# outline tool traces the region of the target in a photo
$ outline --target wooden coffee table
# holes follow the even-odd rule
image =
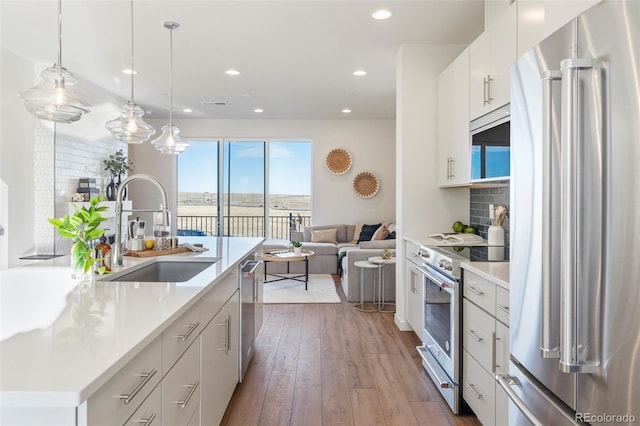
[[[309,250],[303,249],[299,255],[292,251],[280,249],[281,250],[270,250],[263,252],[261,258],[264,262],[265,268],[264,266],[265,278],[264,283],[286,280],[289,279],[305,283],[305,290],[308,290],[309,267],[308,267],[309,259],[313,257],[315,253]],[[285,276],[280,274],[270,273],[267,272],[267,264],[270,262],[287,262],[287,275],[289,272],[289,262],[296,262],[299,261],[304,261],[305,265],[305,270],[304,274],[292,276]],[[277,278],[274,279],[267,280],[267,274]]]

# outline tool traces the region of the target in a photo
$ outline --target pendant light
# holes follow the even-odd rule
[[[62,21],[61,0],[58,0],[58,56],[56,64],[46,69],[40,75],[42,80],[38,85],[17,94],[23,100],[27,110],[36,117],[44,120],[63,123],[70,123],[79,120],[83,114],[91,111],[91,106],[80,99],[73,86],[77,84],[77,79],[62,66]]]
[[[165,22],[164,27],[170,30],[170,85],[169,98],[170,102],[169,115],[169,124],[162,127],[162,134],[156,139],[151,142],[160,153],[165,154],[178,154],[184,151],[189,144],[182,139],[179,135],[180,129],[176,126],[172,124],[172,94],[173,72],[173,30],[179,27],[178,22]]]
[[[130,0],[131,16],[131,93],[130,100],[120,109],[120,116],[115,119],[105,123],[105,128],[110,131],[117,140],[133,144],[140,144],[148,140],[155,133],[155,129],[143,120],[144,110],[134,103],[134,77],[135,73],[134,62],[134,34],[133,11],[133,0]]]

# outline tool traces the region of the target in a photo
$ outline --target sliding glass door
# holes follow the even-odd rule
[[[178,225],[179,235],[216,235],[262,237],[284,239],[290,239],[290,231],[311,224],[311,141],[292,141],[253,139],[198,140],[189,140],[190,147],[178,156]]]
[[[224,191],[223,195],[224,203],[223,235],[234,236],[266,236],[264,223],[266,222],[265,203],[265,141],[246,141],[224,141],[225,158],[224,165]]]

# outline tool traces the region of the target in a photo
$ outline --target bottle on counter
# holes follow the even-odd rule
[[[107,242],[107,238],[104,236],[102,236],[99,243],[95,247],[95,257],[103,259],[95,264],[99,267],[104,266],[107,271],[111,271],[112,261],[112,251],[111,247]]]

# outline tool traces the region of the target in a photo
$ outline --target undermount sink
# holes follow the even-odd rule
[[[125,270],[122,275],[117,274],[112,276],[107,276],[102,280],[111,281],[144,282],[184,282],[189,280],[215,263],[217,259],[209,259],[205,260],[175,261],[160,260],[129,272]]]

